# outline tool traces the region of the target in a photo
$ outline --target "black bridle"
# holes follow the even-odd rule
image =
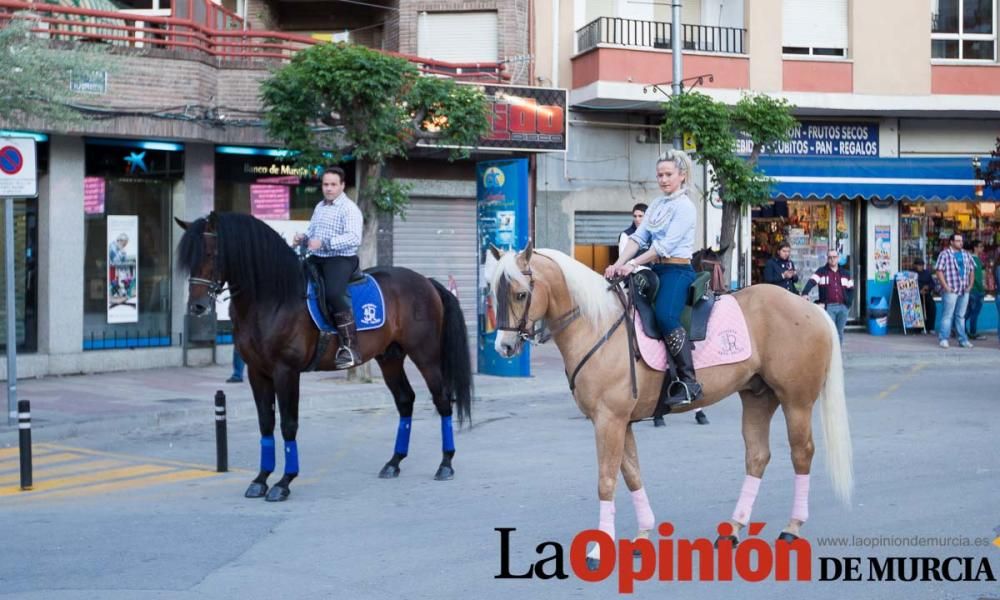
[[[534,290],[534,278],[529,264],[521,273],[528,279],[528,291],[518,293],[519,299],[525,299],[525,306],[516,326],[511,326],[509,320],[511,296],[510,284],[506,276],[501,276],[498,283],[496,296],[498,300],[497,313],[497,330],[515,332],[523,342],[543,344],[567,327],[580,316],[580,306],[574,306],[571,310],[557,318],[550,328],[536,320],[530,329],[527,324]]]
[[[189,285],[201,285],[207,288],[207,295],[215,302],[219,296],[226,290],[225,283],[219,279],[218,275],[219,271],[218,259],[219,260],[218,248],[217,247],[215,259],[213,261],[213,279],[208,279],[190,276],[188,279]],[[203,236],[207,237],[218,238],[217,232],[204,232]],[[237,294],[240,290],[234,290],[230,286],[230,298]]]

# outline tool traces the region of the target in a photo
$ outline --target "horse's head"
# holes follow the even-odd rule
[[[537,279],[532,269],[533,246],[530,241],[524,251],[504,253],[492,245],[490,250],[497,262],[496,269],[491,279],[491,292],[495,300],[496,324],[497,334],[494,348],[503,358],[509,358],[519,354],[525,341],[534,340],[542,331],[537,325],[543,318],[548,308],[549,288],[543,280]]]
[[[178,265],[189,272],[189,287],[188,312],[193,316],[200,316],[214,309],[216,296],[222,291],[224,278],[220,268],[218,238],[215,225],[215,213],[213,212],[206,218],[201,218],[189,223],[175,217],[175,221],[185,231],[178,248]]]

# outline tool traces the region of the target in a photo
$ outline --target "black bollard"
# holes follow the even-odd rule
[[[226,413],[226,398],[223,390],[218,390],[215,396],[216,441],[217,443],[217,472],[228,472],[228,449],[227,436]]]
[[[30,490],[33,484],[32,475],[31,425],[30,408],[30,402],[27,400],[18,400],[18,407],[20,470],[20,486],[22,490]]]

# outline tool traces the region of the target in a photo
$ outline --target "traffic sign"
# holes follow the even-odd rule
[[[0,137],[0,197],[19,198],[31,198],[37,196],[37,180],[36,141],[31,138],[20,138]]]

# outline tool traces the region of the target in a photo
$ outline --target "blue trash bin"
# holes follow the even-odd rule
[[[882,336],[887,335],[888,326],[889,305],[885,297],[881,296],[874,296],[869,299],[868,310],[868,323],[869,333],[874,336]]]

